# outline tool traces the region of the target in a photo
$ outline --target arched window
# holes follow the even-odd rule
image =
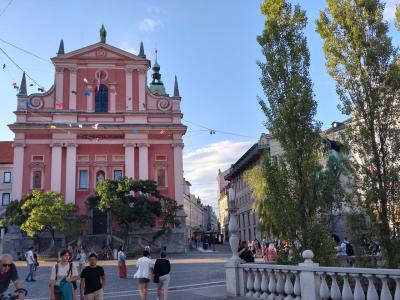
[[[105,175],[104,171],[98,171],[96,174],[96,184],[104,180],[105,179]]]
[[[108,89],[106,85],[102,84],[101,83],[98,89],[96,89],[95,100],[95,112],[108,112]]]

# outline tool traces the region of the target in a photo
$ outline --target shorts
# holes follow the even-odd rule
[[[103,300],[104,298],[103,294],[103,290],[101,287],[101,289],[91,293],[84,295],[84,300]],[[81,300],[83,300],[82,298]]]
[[[159,280],[158,287],[161,288],[168,288],[170,280],[170,275],[168,274],[165,275],[161,276],[160,275]]]
[[[139,278],[139,283],[146,283],[150,282],[150,279],[146,278]]]

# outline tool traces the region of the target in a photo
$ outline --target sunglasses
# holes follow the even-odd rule
[[[11,267],[12,264],[2,264],[3,267]]]

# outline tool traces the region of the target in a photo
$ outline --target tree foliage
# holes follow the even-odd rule
[[[180,222],[176,217],[176,213],[183,206],[177,205],[176,201],[163,196],[158,189],[155,181],[147,180],[133,180],[127,177],[116,180],[104,180],[97,184],[96,190],[96,194],[87,199],[87,204],[91,207],[97,207],[103,211],[111,211],[117,222],[125,235],[131,232],[135,226],[143,227],[154,227],[157,218],[162,222],[162,228],[158,231],[157,236],[169,230],[175,226],[179,226]]]
[[[322,147],[320,133],[320,123],[315,120],[317,105],[313,98],[312,85],[309,73],[310,57],[305,36],[303,31],[307,23],[305,12],[298,5],[294,6],[283,0],[265,0],[260,8],[266,19],[263,34],[257,38],[267,61],[258,63],[262,72],[261,82],[267,101],[259,99],[260,105],[267,118],[265,125],[272,135],[281,145],[283,152],[280,156],[272,156],[267,153],[264,157],[262,171],[266,182],[265,197],[258,200],[256,208],[268,231],[272,232],[276,237],[289,242],[294,252],[294,255],[298,260],[302,250],[313,249],[318,261],[328,264],[332,262],[333,248],[326,217],[334,203],[341,200],[335,192],[328,203],[324,191],[340,189],[340,181],[337,175],[332,177],[328,172],[331,165],[321,165],[321,155]]]
[[[330,74],[336,81],[336,89],[341,101],[340,108],[343,114],[351,115],[352,120],[348,123],[345,138],[350,145],[353,153],[354,174],[356,198],[367,214],[372,218],[372,230],[376,232],[387,258],[388,265],[395,268],[400,260],[396,254],[397,250],[393,244],[399,236],[399,203],[399,170],[400,139],[399,130],[400,102],[399,104],[400,76],[397,49],[393,47],[391,39],[388,35],[388,23],[384,21],[383,16],[384,5],[378,0],[327,0],[327,8],[321,12],[317,25],[317,30],[325,43],[323,47],[327,61],[326,65]]]

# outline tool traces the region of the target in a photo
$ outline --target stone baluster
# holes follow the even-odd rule
[[[292,293],[293,295],[294,289],[293,284],[291,280],[291,274],[289,271],[285,270],[284,269],[285,277],[284,291],[286,295],[287,296],[283,299],[286,300],[293,300]]]
[[[361,278],[358,274],[354,274],[356,275],[353,275],[356,282],[354,290],[354,300],[365,300],[365,294],[361,284],[360,279]]]
[[[258,269],[256,267],[254,270],[253,268],[254,280],[254,284],[253,288],[254,292],[253,294],[253,298],[260,298],[261,292],[260,294],[261,286],[261,282],[260,273]]]
[[[248,268],[245,269],[245,270],[247,274],[247,279],[246,288],[247,290],[246,297],[252,297],[253,293],[253,285],[252,270]]]
[[[283,274],[282,272],[277,270],[276,273],[277,281],[276,290],[278,295],[277,295],[275,299],[278,300],[283,300],[284,298],[284,285]]]
[[[297,271],[292,272],[295,274],[295,280],[294,289],[294,293],[296,297],[295,300],[301,300],[301,292],[300,283],[300,279],[299,275]]]
[[[388,279],[386,275],[379,275],[377,276],[381,279],[382,285],[380,296],[380,299],[383,300],[393,300],[392,296],[388,287],[387,279],[388,281]]]
[[[270,270],[268,270],[269,276],[269,282],[268,289],[270,293],[269,297],[268,295],[268,300],[275,300],[276,298],[276,293],[275,295],[276,289],[276,281],[274,271]]]
[[[326,277],[325,273],[323,273],[317,272],[317,274],[321,276],[321,280],[320,291],[319,291],[321,299],[324,300],[329,299],[330,295],[329,287],[328,286],[326,281]]]
[[[266,271],[267,270],[262,269],[261,272],[262,272],[261,283],[261,289],[262,293],[261,298],[266,299],[267,299],[268,295],[268,275]]]
[[[237,213],[236,215],[237,209],[235,203],[235,196],[236,196],[235,192],[233,188],[229,188],[228,193],[228,198],[229,202],[228,211],[229,209],[230,217],[228,227],[230,234],[229,242],[232,252],[233,256],[232,254],[231,260],[239,260],[240,262],[240,259],[237,254],[238,253],[239,239],[239,235],[238,230],[239,232],[238,220]]]
[[[373,281],[374,277],[373,275],[368,274],[363,276],[369,279],[368,280],[369,284],[368,282],[367,299],[368,300],[379,300],[379,297],[375,286]]]
[[[392,278],[394,279],[396,283],[396,287],[395,291],[394,300],[400,300],[400,276],[393,276]]]
[[[336,275],[335,273],[327,273],[329,274],[332,280],[330,295],[332,299],[333,300],[340,300],[341,298],[341,294],[340,289],[337,282]]]
[[[344,282],[343,283],[342,296],[342,300],[353,300],[353,294],[349,283],[348,276],[348,275],[344,273],[338,274],[343,277]]]

